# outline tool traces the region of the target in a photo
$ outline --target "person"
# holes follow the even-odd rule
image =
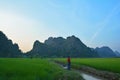
[[[70,57],[69,55],[67,59],[68,64],[67,69],[70,70],[71,66],[71,62]]]

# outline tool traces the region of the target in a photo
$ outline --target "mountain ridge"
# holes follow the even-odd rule
[[[103,46],[103,47],[98,48],[100,47],[95,48],[95,49],[100,56],[101,57],[117,57],[117,56],[113,50],[107,46]]]
[[[73,35],[66,38],[66,39],[62,37],[50,37],[41,44],[48,46],[52,48],[53,49],[48,51],[55,51],[53,52],[47,52],[52,55],[51,56],[55,55],[53,56],[64,57],[68,56],[77,57],[117,57],[118,55],[118,53],[116,53],[110,48],[106,46],[104,46],[100,48],[98,48],[98,47],[94,49],[94,48],[87,47],[80,39]],[[33,53],[35,53],[34,51]],[[33,48],[34,50],[34,47]],[[39,54],[39,51],[38,52]],[[29,52],[28,53],[29,55]]]
[[[33,48],[25,54],[21,54],[22,52],[19,48],[18,44],[15,43],[13,44],[12,40],[8,39],[6,35],[1,31],[0,32],[0,57],[18,57],[22,55],[33,56],[38,56],[39,58],[39,56],[43,57],[41,56],[50,57],[65,57],[69,56],[74,57],[120,57],[120,53],[118,51],[114,51],[110,48],[106,46],[104,46],[100,48],[98,47],[94,49],[95,48],[91,48],[85,45],[80,39],[73,35],[66,38],[60,37],[50,37],[46,40],[43,42],[45,43],[43,43],[38,40],[35,41],[33,45]]]
[[[1,31],[0,32],[0,57],[19,57],[23,54],[20,53],[22,53],[20,49],[19,48],[18,44],[17,43],[13,43],[12,40],[8,39],[6,35]]]

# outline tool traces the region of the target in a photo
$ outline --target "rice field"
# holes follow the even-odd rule
[[[71,64],[74,66],[81,67],[79,66],[83,65],[89,66],[95,68],[99,70],[112,71],[110,72],[120,73],[120,58],[71,58]],[[57,60],[65,63],[66,65],[67,61],[66,58],[57,58],[53,60]]]
[[[80,74],[75,73],[75,72],[62,69],[61,67],[54,63],[50,61],[48,60],[50,59],[46,59],[32,58],[34,59],[26,58],[27,59],[23,58],[0,58],[0,80],[60,80],[58,79],[63,80],[82,80],[82,76],[81,78]]]

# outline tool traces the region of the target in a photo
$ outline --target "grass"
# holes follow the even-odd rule
[[[120,74],[120,58],[72,58],[71,61],[73,66],[81,67],[79,66],[84,65],[92,67],[100,70],[104,70],[113,72],[118,73]],[[55,60],[62,61],[60,62],[68,63],[65,61],[68,61],[64,58],[56,58]]]
[[[56,64],[52,62],[48,61],[48,59],[40,59],[36,58],[32,59],[26,58],[27,59],[23,58],[0,58],[0,80],[79,80],[77,79],[82,80],[82,77],[78,74],[72,71],[64,70],[59,66]]]

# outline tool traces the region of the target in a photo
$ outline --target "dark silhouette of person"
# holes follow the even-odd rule
[[[71,63],[70,56],[68,56],[67,61],[68,62],[67,69],[70,70],[71,68]]]

